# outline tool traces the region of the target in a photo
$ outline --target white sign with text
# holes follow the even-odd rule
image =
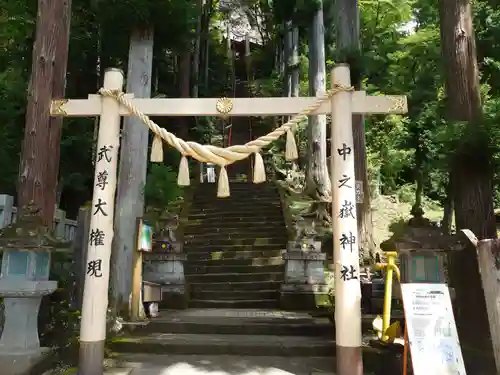
[[[401,285],[412,362],[415,375],[465,375],[466,373],[457,331],[454,318],[449,290],[447,284],[428,284],[413,283]]]

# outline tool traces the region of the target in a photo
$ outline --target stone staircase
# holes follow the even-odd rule
[[[203,308],[278,308],[280,286],[284,277],[284,264],[281,253],[286,246],[287,237],[278,192],[272,184],[256,184],[231,182],[231,197],[221,199],[216,197],[216,184],[204,184],[197,189],[184,233],[184,251],[187,255],[187,261],[185,265],[185,273],[190,292],[190,307]]]
[[[290,375],[333,374],[336,366],[335,326],[325,317],[319,317],[316,312],[278,310],[279,292],[284,275],[282,252],[286,245],[287,237],[277,190],[270,184],[231,183],[231,198],[216,199],[216,184],[201,185],[195,195],[184,236],[187,259],[185,269],[190,296],[190,308],[185,310],[161,310],[160,316],[137,323],[125,323],[122,332],[108,344],[113,357],[123,367],[133,368],[132,375],[205,375],[212,374],[229,375],[244,374],[267,375]],[[384,363],[393,363],[394,352],[390,352],[389,356],[368,345],[373,336],[369,331],[374,316],[363,318],[363,350],[366,373],[391,374]]]

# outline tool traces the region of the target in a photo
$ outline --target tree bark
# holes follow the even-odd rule
[[[40,214],[43,220],[44,224],[52,228],[56,195],[56,189],[49,190],[48,179],[54,175],[49,164],[57,162],[53,159],[54,151],[48,145],[60,138],[60,130],[54,125],[51,130],[50,119],[50,107],[54,89],[53,84],[55,71],[62,65],[57,62],[58,46],[63,38],[57,34],[63,32],[61,10],[64,5],[64,0],[38,0],[36,35],[33,50],[32,72],[28,92],[28,103],[27,107],[25,131],[21,155],[18,186],[18,200],[17,204],[21,215],[24,206],[32,201],[41,210]],[[55,187],[57,183],[57,173],[55,181],[51,186]]]
[[[443,207],[443,214],[442,227],[446,234],[451,234],[453,215],[454,208],[453,199],[453,189],[450,178],[449,176],[448,181],[446,188],[446,196],[445,201]]]
[[[192,80],[193,78],[192,87],[192,97],[196,99],[199,95],[199,86],[200,76],[199,71],[200,65],[201,49],[202,27],[203,20],[204,0],[198,0],[198,6],[200,13],[198,17],[197,25],[197,29],[194,50],[193,54],[192,69]]]
[[[135,248],[135,241],[137,229],[137,218],[143,216],[144,210],[144,197],[143,193],[146,181],[148,154],[148,128],[143,125],[140,120],[134,117],[126,117],[123,124],[120,152],[118,183],[115,211],[115,236],[113,241],[112,282],[113,297],[112,299],[114,310],[117,314],[127,312],[132,286],[130,275],[132,274],[132,259]],[[151,85],[154,37],[154,29],[136,29],[131,32],[126,91],[133,94],[137,98],[151,98]]]
[[[326,115],[309,116],[308,137],[308,163],[306,171],[306,193],[317,201],[324,202],[331,202],[331,183],[327,165],[327,136]],[[323,15],[323,7],[322,1],[313,18],[309,36],[309,90],[311,96],[318,96],[326,93],[326,78],[325,49]],[[318,219],[328,219],[327,208],[329,203],[315,205],[318,215]]]
[[[455,209],[455,218],[457,229],[471,229],[480,239],[496,238],[496,231],[493,207],[492,170],[488,144],[488,135],[483,123],[478,70],[470,0],[458,0],[454,1],[440,0],[439,5],[442,53],[445,64],[445,70],[448,118],[453,121],[467,121],[466,131],[453,156],[451,168],[451,179]],[[475,248],[471,246],[465,250],[450,257],[449,268],[450,283],[455,289],[458,309],[457,323],[462,342],[484,349],[492,347],[486,335],[478,335],[477,332],[489,332],[483,291],[479,274],[477,256]]]
[[[186,51],[182,52],[178,61],[179,76],[180,98],[190,98],[190,90],[191,58],[191,52],[189,48]],[[188,139],[189,135],[189,117],[180,117],[178,121],[180,122],[179,136],[184,139]]]
[[[293,52],[293,37],[292,24],[291,20],[286,22],[284,37],[283,56],[284,67],[283,84],[283,97],[291,97],[292,93],[292,79],[290,69],[290,62]]]
[[[52,99],[63,99],[65,95],[70,33],[71,16],[72,0],[61,0],[57,9],[57,21],[55,25],[56,31],[56,57],[53,74],[52,95]],[[57,192],[62,193],[63,187],[63,180],[59,179],[60,149],[63,125],[63,117],[51,117],[49,121],[49,128],[50,128],[48,149],[50,154],[49,157],[48,171],[46,183],[46,188],[48,193],[46,196],[46,213],[47,217],[53,217],[56,205],[58,207],[58,199]],[[57,194],[53,194],[54,190]]]
[[[370,183],[368,177],[364,117],[363,115],[352,115],[353,131],[353,143],[355,155],[355,178],[358,184],[362,185],[363,201],[357,204],[357,219],[359,234],[359,248],[360,254],[365,262],[373,261],[379,251],[373,236],[373,229],[371,205]],[[335,0],[334,7],[334,14],[335,18],[334,22],[336,26],[337,61],[350,64],[351,78],[351,82],[356,89],[360,91],[362,83],[360,54],[359,19],[359,9],[357,0]]]
[[[290,81],[290,92],[292,97],[299,97],[300,93],[300,76],[299,53],[299,31],[298,27],[293,27],[291,33],[291,48],[290,50],[291,54],[289,63]]]

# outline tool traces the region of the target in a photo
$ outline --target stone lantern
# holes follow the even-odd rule
[[[0,343],[0,358],[3,371],[11,375],[23,373],[39,359],[44,352],[40,345],[38,331],[38,313],[42,297],[55,291],[58,282],[49,280],[51,253],[56,247],[68,246],[62,243],[53,236],[49,228],[43,226],[38,210],[31,204],[24,209],[23,214],[15,223],[3,229],[0,234],[0,251],[2,251],[2,260],[0,280],[0,295],[3,299],[5,311],[5,321]]]
[[[184,270],[184,263],[187,259],[186,255],[182,251],[182,243],[176,239],[175,232],[178,225],[178,216],[170,216],[164,219],[163,227],[155,237],[153,244],[153,251],[144,254],[144,280],[161,285],[162,293],[162,304],[167,308],[187,308],[188,301],[185,283]]]
[[[432,224],[429,220],[424,218],[420,215],[415,215],[408,223],[402,232],[396,233],[389,239],[384,242],[380,245],[381,249],[385,251],[397,251],[399,258],[399,265],[401,276],[401,283],[446,283],[445,267],[446,257],[448,252],[462,250],[466,244],[460,235],[451,235],[447,234],[440,228]],[[393,290],[393,295],[398,298],[402,298],[398,287]],[[453,295],[452,290],[449,295]]]

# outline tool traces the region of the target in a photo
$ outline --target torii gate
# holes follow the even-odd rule
[[[124,77],[120,70],[110,69],[106,71],[101,95],[90,95],[88,99],[53,100],[50,115],[71,117],[100,116],[88,250],[81,322],[79,375],[96,375],[103,374],[104,345],[106,334],[110,261],[113,233],[114,204],[116,187],[118,150],[120,145],[120,124],[121,116],[137,115],[156,135],[153,144],[161,138],[183,154],[179,175],[180,184],[189,184],[186,156],[193,157],[202,162],[210,161],[222,167],[219,179],[219,197],[229,196],[225,165],[255,153],[257,163],[263,163],[257,151],[283,134],[287,133],[287,159],[297,159],[297,154],[292,131],[294,126],[308,115],[331,114],[332,200],[335,276],[335,311],[337,374],[342,375],[362,375],[361,293],[360,289],[357,233],[353,138],[352,131],[352,114],[401,114],[407,111],[406,96],[369,96],[363,91],[355,91],[351,88],[349,66],[337,64],[332,71],[332,89],[323,97],[292,97],[250,98],[134,99],[132,94],[122,94]],[[299,115],[269,134],[243,146],[235,146],[225,149],[180,140],[151,121],[148,116],[266,116],[289,115],[299,113]],[[253,182],[263,182],[266,176],[260,167]]]

